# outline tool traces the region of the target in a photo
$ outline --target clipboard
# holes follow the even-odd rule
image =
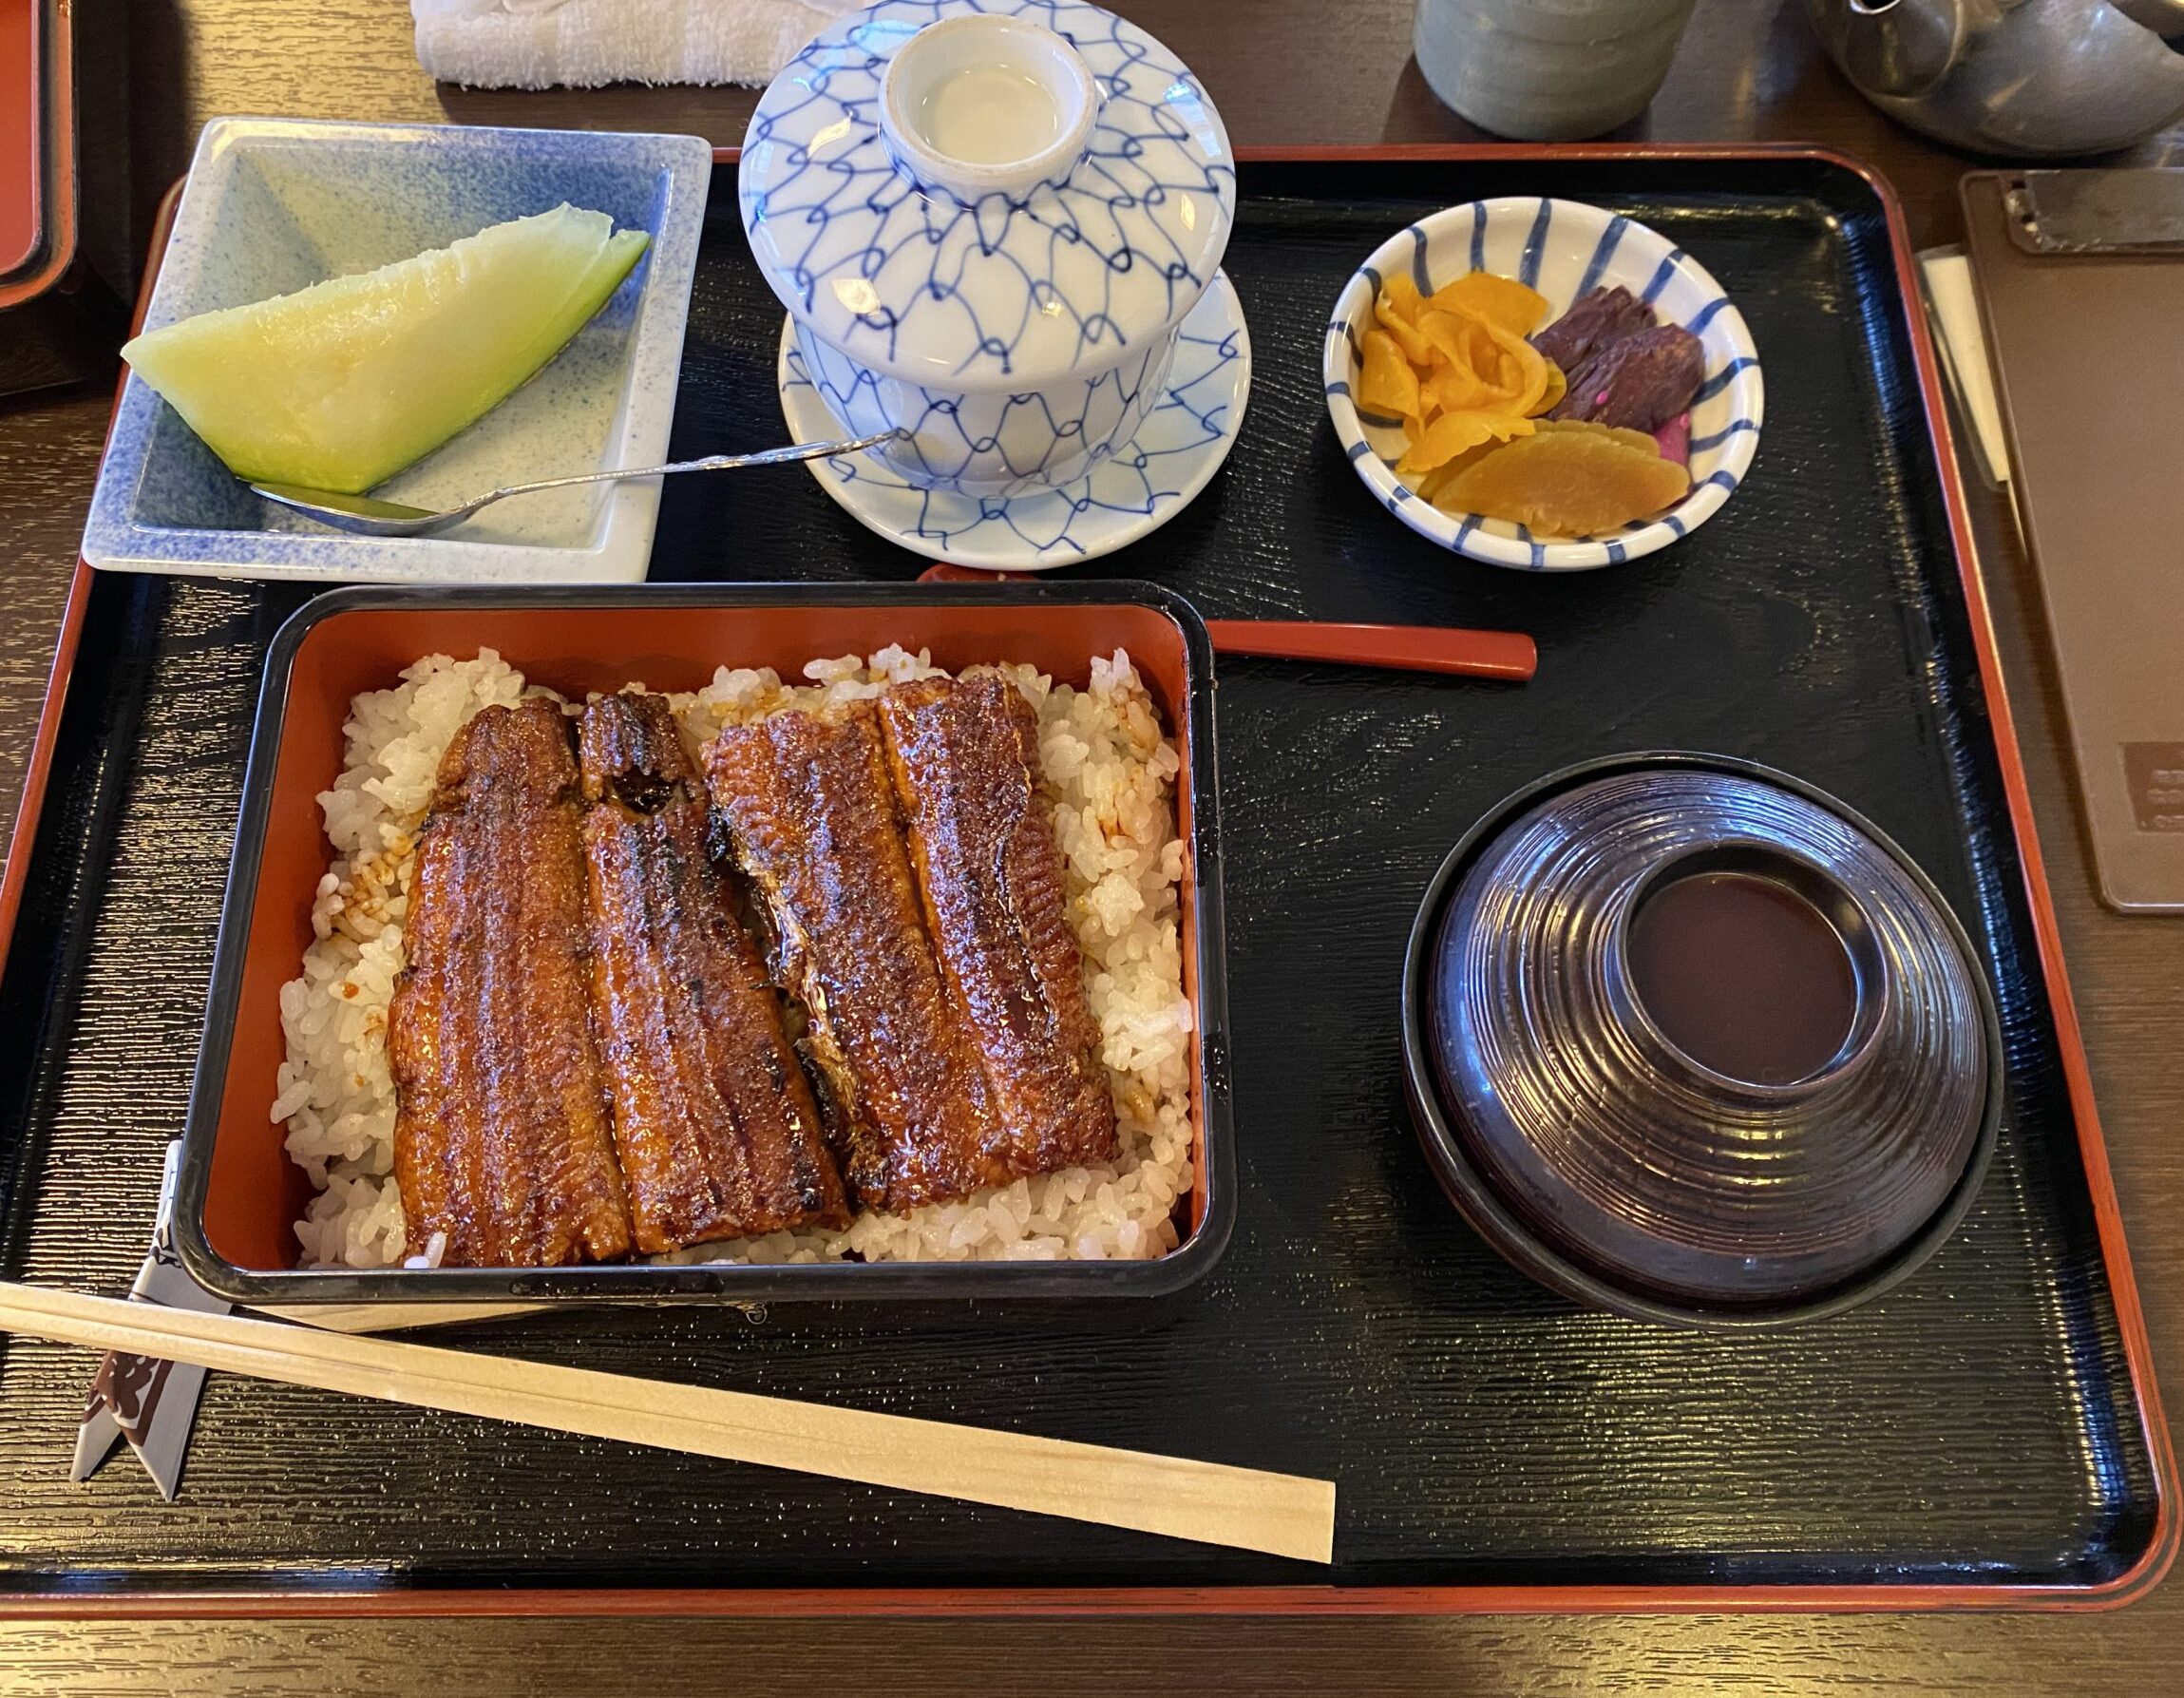
[[[2122,912],[2184,912],[2184,170],[1972,172],[1960,184],[1967,244],[2009,454],[2016,518],[2042,588],[2080,782],[2099,895]]]

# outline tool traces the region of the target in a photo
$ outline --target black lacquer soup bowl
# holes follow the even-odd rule
[[[1968,939],[1927,877],[1887,838],[1843,805],[1787,775],[1721,756],[1645,754],[1593,762],[1553,775],[1512,796],[1465,837],[1431,885],[1411,939],[1404,999],[1408,1086],[1422,1143],[1443,1187],[1473,1226],[1515,1265],[1576,1301],[1655,1321],[1735,1328],[1833,1313],[1885,1289],[1931,1253],[1963,1216],[1984,1173],[2002,1100],[2002,1043],[1993,998]]]

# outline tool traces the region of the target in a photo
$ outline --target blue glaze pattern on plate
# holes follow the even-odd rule
[[[221,118],[204,128],[145,318],[149,330],[216,308],[245,304],[388,263],[567,201],[649,232],[652,246],[621,288],[535,378],[438,450],[378,487],[387,498],[435,506],[524,479],[665,459],[712,158],[703,139],[676,136]],[[330,529],[253,497],[165,402],[131,373],[123,386],[85,532],[84,556],[97,567],[264,579],[503,582],[633,581],[646,575],[657,504],[656,482],[524,498],[435,538],[364,538]]]
[[[1225,275],[1219,274],[1182,324],[1166,386],[1134,439],[1072,486],[1011,497],[978,496],[912,487],[872,454],[810,463],[813,473],[830,495],[868,528],[920,554],[959,564],[1012,571],[1043,571],[1105,555],[1151,532],[1178,513],[1204,488],[1234,445],[1247,401],[1251,371],[1249,339],[1237,294]],[[808,439],[835,428],[825,398],[807,372],[792,319],[785,323],[778,372],[784,412],[792,434]]]
[[[1421,535],[1476,561],[1529,571],[1586,570],[1623,563],[1673,544],[1722,507],[1753,465],[1764,413],[1764,392],[1757,354],[1742,318],[1720,286],[1689,256],[1640,222],[1586,203],[1532,197],[1510,197],[1454,206],[1404,228],[1367,258],[1344,287],[1325,330],[1322,379],[1327,408],[1345,454],[1382,506]],[[1549,322],[1594,287],[1622,285],[1650,302],[1662,321],[1681,324],[1700,339],[1706,374],[1691,407],[1690,491],[1667,514],[1624,526],[1614,538],[1538,541],[1523,526],[1476,515],[1453,515],[1416,499],[1393,468],[1407,445],[1398,421],[1382,419],[1357,407],[1360,329],[1371,328],[1379,277],[1399,267],[1438,284],[1481,268],[1529,281],[1549,302]]]

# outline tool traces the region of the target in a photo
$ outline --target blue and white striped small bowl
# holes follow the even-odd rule
[[[1344,286],[1328,327],[1322,363],[1327,404],[1339,440],[1361,478],[1392,513],[1419,534],[1476,561],[1525,570],[1592,570],[1658,550],[1686,535],[1723,506],[1752,466],[1763,415],[1763,383],[1757,351],[1739,314],[1709,273],[1662,236],[1635,220],[1583,202],[1510,196],[1451,207],[1408,227],[1378,248]],[[1418,499],[1393,468],[1407,445],[1399,422],[1361,413],[1354,402],[1363,332],[1374,325],[1374,303],[1386,276],[1408,269],[1423,295],[1472,270],[1516,277],[1547,296],[1550,321],[1594,287],[1621,284],[1651,304],[1662,320],[1683,324],[1701,339],[1707,374],[1691,410],[1690,493],[1664,516],[1630,525],[1615,535],[1570,541],[1537,542],[1526,526],[1476,516],[1453,517]]]

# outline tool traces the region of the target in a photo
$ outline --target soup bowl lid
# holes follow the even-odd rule
[[[1142,29],[1082,0],[885,0],[837,19],[790,61],[761,97],[746,134],[739,165],[739,204],[753,254],[777,296],[817,337],[876,372],[940,391],[1031,390],[1112,366],[1173,331],[1212,280],[1225,247],[1236,205],[1234,155],[1215,106],[1178,58]]]
[[[1589,763],[1518,792],[1473,830],[1435,878],[1414,931],[1405,986],[1405,1044],[1413,1105],[1429,1159],[1456,1205],[1509,1259],[1570,1296],[1622,1312],[1694,1324],[1760,1325],[1845,1307],[1901,1277],[1954,1230],[1982,1176],[2003,1098],[2001,1035],[1991,994],[1968,940],[1931,883],[1892,843],[1842,804],[1782,773],[1721,757],[1657,754]],[[1839,949],[1850,987],[1839,1026],[1793,1076],[1736,1077],[1647,1005],[1646,968],[1633,966],[1632,921],[1659,892],[1686,878],[1727,875],[1771,890]]]

